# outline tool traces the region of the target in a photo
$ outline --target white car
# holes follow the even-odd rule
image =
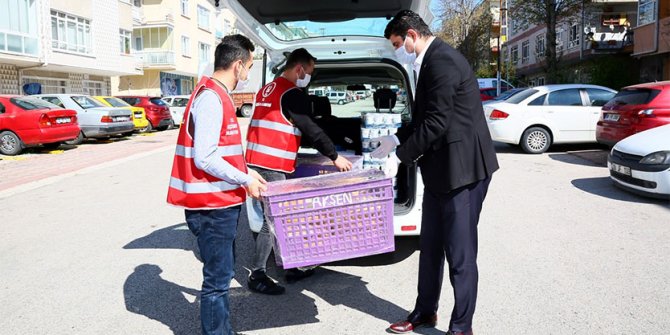
[[[670,125],[664,125],[628,137],[618,142],[613,148],[608,158],[608,166],[611,178],[615,185],[638,194],[670,200]]]
[[[397,62],[393,46],[383,35],[390,18],[402,9],[410,9],[422,16],[429,25],[432,20],[428,1],[420,0],[393,2],[378,0],[352,2],[348,1],[312,1],[302,2],[298,9],[287,1],[268,1],[264,2],[243,0],[223,0],[222,7],[232,11],[237,17],[238,28],[256,44],[265,50],[266,66],[262,85],[272,81],[285,61],[286,55],[295,49],[304,48],[317,58],[316,67],[308,89],[329,88],[325,97],[317,98],[317,90],[313,91],[315,114],[324,115],[320,125],[338,147],[361,154],[361,140],[362,113],[373,113],[377,112],[373,103],[347,104],[346,88],[350,86],[379,87],[395,87],[407,91],[407,102],[397,102],[393,109],[393,113],[401,113],[405,122],[409,122],[414,91],[412,69]],[[420,229],[423,188],[420,176],[415,166],[409,167],[401,165],[397,177],[397,195],[394,208],[394,235],[419,235]]]
[[[543,153],[553,144],[566,143],[597,143],[595,133],[597,123],[600,117],[601,107],[616,95],[616,91],[606,87],[581,84],[571,84],[567,85],[551,85],[534,87],[523,91],[502,102],[484,105],[484,110],[493,141],[512,144],[521,146],[525,152],[534,154]]]
[[[80,135],[75,140],[64,142],[67,144],[72,144],[77,145],[82,143],[85,138],[96,138],[105,139],[112,136],[124,134],[129,136],[134,130],[134,124],[132,120],[132,112],[130,108],[111,107],[105,106],[100,102],[90,96],[77,94],[41,94],[34,96],[63,108],[75,110],[77,113],[77,120],[81,129]]]
[[[177,96],[171,96],[161,98],[168,104],[169,108],[175,126],[181,125],[184,113],[187,105],[190,99],[190,95],[179,95]]]

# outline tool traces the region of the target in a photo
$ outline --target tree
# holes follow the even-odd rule
[[[489,8],[486,1],[478,0],[438,0],[438,15],[442,23],[440,29],[436,34],[437,35],[462,53],[472,66],[475,72],[483,73],[489,71],[491,61],[490,38],[490,32],[492,21]]]
[[[559,77],[559,64],[561,55],[557,51],[557,25],[563,20],[567,20],[574,19],[577,13],[580,13],[585,4],[591,2],[591,0],[512,0],[510,17],[522,26],[529,24],[546,25],[546,47],[544,51],[544,57],[546,65],[546,73],[545,82],[548,84],[556,83]]]

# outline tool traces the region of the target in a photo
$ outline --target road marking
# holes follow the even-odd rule
[[[139,134],[139,136],[154,136],[157,134],[153,133],[143,133]]]
[[[31,157],[23,156],[2,156],[4,157],[0,157],[1,160],[14,161],[21,161],[29,159]]]
[[[49,150],[51,151],[47,151],[46,153],[51,154],[62,154],[66,151],[62,150]]]

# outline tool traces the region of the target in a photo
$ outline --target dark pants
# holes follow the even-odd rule
[[[234,249],[238,218],[240,213],[240,205],[232,208],[209,210],[185,210],[186,221],[190,230],[197,238],[200,253],[203,263],[203,279],[200,310],[202,330],[203,334],[229,335],[233,334],[230,318],[229,287],[234,274],[234,264],[235,260]]]
[[[420,251],[418,293],[415,310],[427,314],[437,313],[443,277],[445,257],[449,266],[449,277],[453,290],[455,303],[451,316],[449,330],[466,332],[471,329],[477,296],[478,270],[476,261],[478,245],[477,226],[482,206],[491,178],[486,179],[444,194],[436,194],[426,189],[423,196],[422,223],[420,235]]]

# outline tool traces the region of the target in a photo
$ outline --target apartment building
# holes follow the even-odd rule
[[[633,56],[639,59],[640,63],[640,80],[643,82],[670,80],[670,1],[664,0],[640,0],[638,6],[638,23],[634,30],[636,41]]]
[[[135,94],[159,96],[190,94],[197,82],[198,75],[207,63],[212,63],[216,46],[221,38],[235,31],[235,18],[230,11],[215,7],[212,1],[205,0],[132,0],[132,29],[126,33],[131,42],[130,47],[143,70],[143,74],[119,76],[112,79],[112,90],[114,94]]]
[[[111,94],[110,78],[114,76],[142,74],[142,68],[137,64],[124,39],[126,31],[131,31],[133,27],[131,5],[128,1],[118,0],[6,0],[0,2],[0,94],[25,94],[23,87],[27,84],[35,84],[42,93]]]
[[[590,5],[584,6],[580,12],[573,17],[565,18],[559,18],[556,37],[557,51],[560,55],[560,66],[562,70],[562,81],[568,83],[573,82],[590,83],[590,69],[601,59],[609,57],[607,61],[611,62],[613,57],[618,57],[626,61],[631,62],[630,56],[633,52],[634,45],[633,34],[633,27],[637,27],[637,0],[594,0]],[[514,12],[509,13],[508,39],[502,51],[505,61],[511,63],[516,69],[516,76],[522,83],[530,86],[545,85],[544,58],[546,48],[546,25],[524,25],[522,21],[515,18]]]

